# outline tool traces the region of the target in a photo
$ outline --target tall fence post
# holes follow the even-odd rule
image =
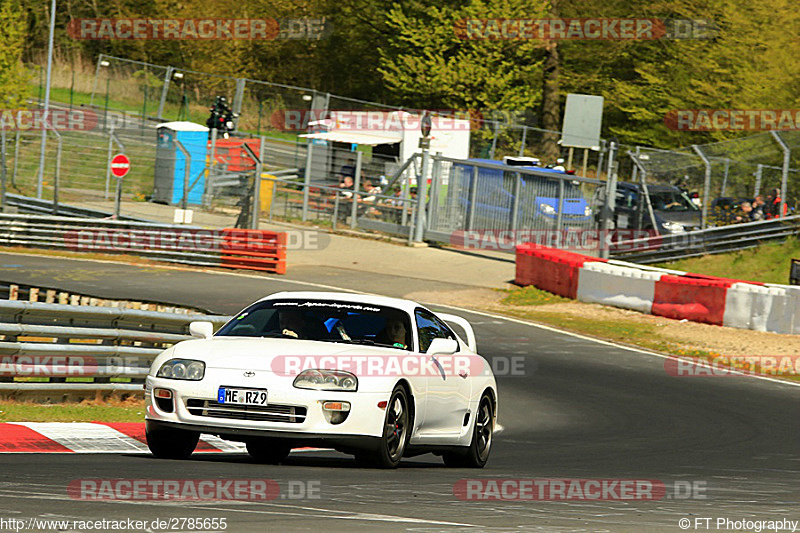
[[[255,176],[253,188],[253,198],[251,206],[252,210],[252,214],[250,222],[250,229],[258,229],[260,214],[260,191],[262,168],[262,159],[263,153],[260,148],[258,156],[247,143],[243,143],[243,146],[251,158],[255,161],[256,165]]]
[[[479,167],[473,166],[472,176],[471,177],[468,195],[469,199],[467,218],[466,230],[474,230],[475,204],[477,197],[477,185],[479,173]]]
[[[181,209],[185,210],[187,209],[189,188],[190,175],[191,157],[190,153],[178,139],[174,140],[175,145],[184,156],[185,158],[185,167],[183,185],[183,195],[181,201]]]
[[[724,172],[723,181],[720,194],[720,197],[724,197],[726,192],[728,177],[729,177],[730,159],[725,157],[724,162],[725,162],[724,167]]]
[[[781,189],[780,193],[781,199],[779,217],[782,218],[785,216],[787,188],[788,175],[790,166],[791,150],[788,145],[776,131],[771,131],[770,133],[776,141],[782,148],[784,157],[783,158],[782,172]]]
[[[565,190],[564,179],[559,179],[558,181],[559,185],[558,189],[558,206],[556,226],[557,231],[560,232],[563,226],[563,214],[564,204]]]
[[[108,201],[111,175],[111,163],[113,155],[113,143],[114,129],[113,124],[109,133],[107,155],[107,165],[105,187],[105,192],[104,199]]]
[[[166,100],[169,89],[170,82],[174,71],[174,67],[168,66],[165,74],[157,115],[158,120],[163,120],[163,114]]]
[[[7,169],[6,150],[6,135],[5,122],[3,118],[0,118],[0,198],[0,211],[4,211],[6,204]]]
[[[56,157],[54,181],[53,202],[52,215],[58,215],[59,201],[60,176],[62,152],[62,137],[57,130],[53,129],[53,133],[57,136],[57,144]]]
[[[311,177],[311,172],[313,144],[312,140],[308,138],[307,144],[306,165],[305,167],[303,193],[302,214],[302,219],[304,222],[307,220]]]
[[[527,130],[528,129],[526,125],[523,125],[523,130],[519,153],[518,155],[521,157],[524,156],[524,151],[526,146]]]
[[[21,132],[19,127],[17,127],[15,133],[14,161],[11,179],[12,186],[16,186],[16,180],[18,172],[19,164],[19,154],[21,138]],[[18,124],[21,117],[21,112],[18,112],[17,116],[17,120],[16,124]]]
[[[510,226],[511,231],[515,233],[518,228],[519,210],[519,199],[522,179],[520,174],[518,171],[515,175],[512,193],[513,197],[512,204]]]
[[[414,235],[414,242],[422,242],[424,238],[424,228],[426,216],[425,215],[427,190],[427,173],[430,155],[428,149],[423,149],[422,154],[422,159],[420,175],[417,181],[417,211]]]
[[[692,145],[692,149],[696,152],[703,162],[705,166],[704,192],[702,206],[702,216],[701,229],[705,229],[707,227],[708,219],[708,207],[710,192],[711,172],[712,174],[711,162],[702,151],[698,145]]]
[[[357,213],[358,203],[360,195],[362,160],[363,152],[357,150],[356,155],[356,162],[352,201],[350,227],[354,230],[357,226]]]
[[[241,113],[246,82],[244,78],[236,78],[236,88],[233,102],[232,111],[234,114],[234,131],[238,131],[238,118]]]
[[[763,171],[763,165],[758,163],[757,168],[755,175],[756,179],[755,184],[753,196],[754,198],[759,196],[762,181]]]
[[[611,225],[615,210],[616,190],[616,180],[613,171],[614,156],[616,148],[616,141],[610,141],[609,146],[608,167],[606,184],[605,199],[601,213],[601,220],[600,229],[604,232],[609,230]],[[601,255],[604,259],[608,254],[608,250],[601,249]]]
[[[428,216],[426,220],[426,229],[430,230],[438,225],[438,215],[439,193],[441,186],[441,172],[442,162],[439,158],[442,156],[441,152],[438,152],[433,159],[432,173],[431,190],[430,198],[428,208]]]

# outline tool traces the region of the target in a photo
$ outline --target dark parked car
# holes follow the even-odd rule
[[[701,228],[701,211],[681,189],[671,185],[648,185],[648,191],[658,232],[663,235],[676,234]],[[619,182],[617,186],[615,204],[615,213],[613,214],[614,228],[621,229],[654,229],[647,207],[641,185],[637,183]],[[592,206],[596,219],[599,223],[606,196],[606,187],[603,183],[596,190],[592,200]]]

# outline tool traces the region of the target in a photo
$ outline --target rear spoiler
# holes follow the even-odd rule
[[[436,313],[442,320],[456,324],[463,329],[467,337],[466,341],[468,346],[473,352],[477,352],[476,338],[472,327],[467,320],[459,316],[442,313]]]

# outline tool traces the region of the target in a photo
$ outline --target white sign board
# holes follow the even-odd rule
[[[577,94],[567,94],[565,113],[562,128],[562,146],[600,150],[600,133],[601,129],[604,98],[600,96]]]

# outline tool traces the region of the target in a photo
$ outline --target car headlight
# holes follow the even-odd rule
[[[544,203],[540,203],[539,205],[539,209],[546,215],[552,215],[556,214],[556,209],[552,206],[548,204]]]
[[[587,205],[584,209],[584,213],[587,217],[592,215],[592,209],[591,207]]]
[[[663,228],[672,233],[678,233],[686,231],[684,227],[681,223],[667,221],[663,223]]]
[[[301,372],[294,380],[293,386],[297,388],[330,391],[357,391],[358,381],[355,375],[349,372],[336,370],[312,369],[308,369]]]
[[[200,361],[181,359],[170,359],[161,366],[156,375],[158,377],[172,379],[198,381],[203,379],[205,370],[205,364]]]

